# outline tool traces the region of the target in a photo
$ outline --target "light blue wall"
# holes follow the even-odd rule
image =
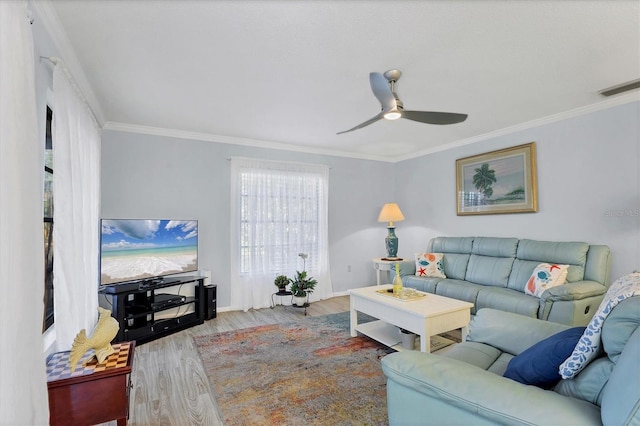
[[[230,276],[230,168],[229,157],[238,156],[323,164],[330,166],[329,211],[329,252],[333,292],[343,292],[350,288],[375,284],[375,273],[370,259],[384,255],[384,239],[387,229],[376,221],[381,205],[390,200],[393,190],[392,163],[302,153],[114,131],[104,131],[102,139],[102,218],[144,218],[199,219],[199,269],[212,271],[212,282],[218,284],[218,307],[230,306],[229,280]]]
[[[396,194],[406,218],[398,229],[404,248],[401,254],[405,256],[425,249],[428,240],[435,236],[504,236],[556,241],[582,241],[610,246],[613,253],[612,280],[640,267],[640,102],[631,103],[490,139],[476,143],[401,162],[395,164]],[[470,216],[456,216],[455,159],[531,142],[536,141],[539,209],[538,213]]]

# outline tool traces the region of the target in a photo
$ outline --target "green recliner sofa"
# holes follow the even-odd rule
[[[470,333],[466,341],[439,355],[410,351],[391,354],[382,359],[382,368],[387,378],[387,399],[390,425],[567,425],[640,425],[640,296],[635,295],[617,304],[601,324],[601,353],[573,378],[560,380],[549,388],[524,384],[502,376],[513,358],[538,342],[572,327],[507,312],[490,309],[480,309],[470,324]]]
[[[610,283],[611,255],[609,247],[602,245],[592,245],[582,242],[556,242],[511,238],[485,237],[435,237],[428,242],[426,253],[443,253],[443,267],[446,278],[416,276],[416,265],[414,260],[400,261],[400,273],[404,286],[419,290],[473,303],[472,314],[483,308],[491,308],[516,313],[530,317],[571,325],[587,325],[605,294]],[[534,270],[540,263],[569,265],[565,284],[550,288],[538,297],[526,294],[524,289]]]

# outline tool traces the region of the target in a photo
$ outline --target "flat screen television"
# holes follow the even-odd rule
[[[198,270],[198,222],[194,220],[103,219],[101,220],[100,265],[100,285],[108,285],[134,281],[142,281],[159,278],[169,275],[190,272]]]

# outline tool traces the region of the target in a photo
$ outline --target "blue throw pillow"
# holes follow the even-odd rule
[[[585,330],[585,327],[574,327],[558,333],[547,338],[530,347],[512,359],[509,363],[506,371],[503,376],[524,384],[537,386],[546,389],[553,387],[561,378],[559,371],[560,364],[566,360],[572,353],[577,343]]]

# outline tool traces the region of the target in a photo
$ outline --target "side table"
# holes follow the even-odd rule
[[[279,291],[277,292],[272,294],[271,299],[271,307],[272,309],[277,305],[275,301],[275,297],[281,298],[286,296],[290,296],[293,301],[293,293],[290,291]]]
[[[374,269],[376,270],[377,285],[386,284],[391,283],[389,270],[390,271],[392,266],[401,261],[405,259],[400,258],[393,260],[387,260],[384,258],[374,258],[372,260]],[[382,273],[383,271],[385,275],[384,281],[383,283]]]
[[[290,291],[279,291],[277,292],[272,294],[271,299],[271,309],[275,308],[275,306],[277,306],[275,299],[277,297],[281,298],[287,296],[291,297],[291,306],[293,307],[300,308],[304,308],[304,314],[306,317],[307,313],[307,309],[310,305],[311,304],[307,302],[302,305],[298,305],[293,303],[293,293]],[[282,305],[282,303],[279,304]]]
[[[104,363],[98,363],[95,358],[84,364],[95,353],[91,350],[84,355],[73,373],[69,367],[69,359],[70,351],[60,352],[52,354],[47,358],[47,383],[51,425],[92,425],[117,420],[117,426],[126,426],[129,413],[129,399],[131,383],[130,375],[133,364],[135,341],[111,344],[116,351],[107,357]]]
[[[298,303],[293,303],[293,296],[292,299],[292,306],[296,308],[304,308],[304,314],[306,317],[307,313],[307,309],[310,305],[309,301],[309,296],[307,293],[306,298],[306,302],[301,305],[296,304]]]

